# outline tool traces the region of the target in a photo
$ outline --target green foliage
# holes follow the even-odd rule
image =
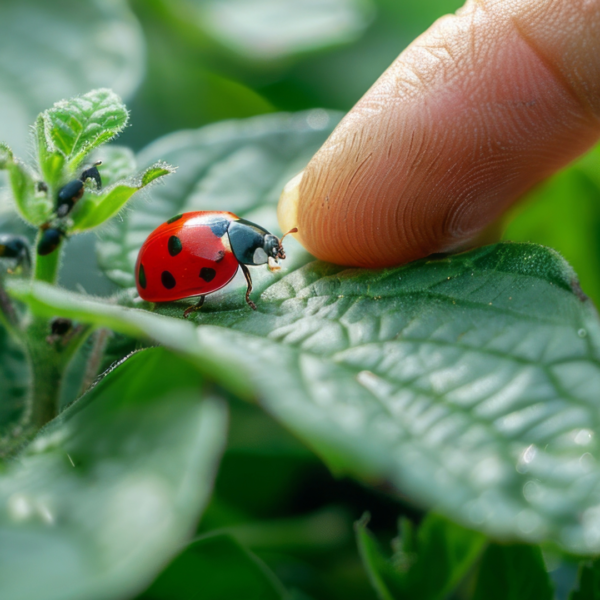
[[[16,0],[4,0],[0,7],[0,104],[2,111],[0,122],[0,140],[7,140],[21,155],[27,151],[27,130],[36,115],[59,99],[83,93],[93,88],[109,86],[124,96],[130,96],[139,84],[144,68],[144,39],[138,23],[123,0],[116,0],[108,3],[97,0],[86,2],[30,0],[26,3]]]
[[[126,127],[128,119],[128,113],[120,98],[110,89],[98,89],[70,100],[57,102],[52,108],[41,115],[44,129],[44,145],[43,152],[52,154],[56,153],[62,156],[70,171],[74,171],[91,151],[100,145],[111,140]]]
[[[568,600],[593,600],[600,597],[600,559],[596,559],[583,562],[580,567],[579,576],[578,588],[571,593]]]
[[[481,535],[464,529],[431,513],[427,517],[420,527],[415,537],[410,521],[403,521],[400,538],[395,540],[396,550],[391,559],[383,555],[374,536],[367,529],[368,518],[364,518],[356,524],[356,535],[361,556],[378,596],[382,600],[440,600],[448,596],[473,566],[483,549],[485,538]]]
[[[158,329],[144,311],[112,307],[44,286],[8,288],[42,317],[56,314],[96,324],[111,314],[110,326],[129,334],[140,328],[163,344],[183,352],[209,370],[206,355],[249,376],[266,409],[319,452],[332,468],[371,478],[386,476],[404,491],[464,523],[499,537],[515,536],[531,542],[549,538],[569,550],[584,553],[596,552],[600,542],[588,532],[595,527],[597,498],[585,483],[600,476],[593,458],[599,452],[594,435],[595,391],[600,384],[597,352],[600,332],[595,310],[578,296],[571,269],[552,251],[531,245],[503,244],[435,261],[422,261],[406,267],[375,272],[346,269],[320,263],[310,263],[267,287],[258,301],[258,314],[251,313],[244,305],[242,290],[232,291],[217,304],[207,303],[207,310],[195,319],[202,324],[191,344],[176,325],[180,321],[163,316],[166,324]],[[181,318],[182,306],[175,304],[161,311]],[[561,497],[560,507],[546,504],[549,497]],[[180,322],[189,338],[193,326]],[[544,297],[543,307],[535,300]]]
[[[473,600],[554,600],[553,589],[546,570],[540,549],[532,546],[516,545],[510,545],[504,546],[492,544],[487,549],[483,556],[478,575]]]
[[[0,196],[0,231],[30,235],[26,227],[57,226],[67,233],[61,247],[46,257],[36,257],[32,276],[9,259],[0,259],[0,488],[5,509],[0,518],[0,593],[13,598],[128,598],[141,592],[140,600],[207,596],[347,600],[374,598],[553,598],[539,547],[485,543],[481,531],[495,540],[550,541],[555,552],[597,553],[600,546],[598,504],[598,321],[591,303],[581,295],[574,272],[554,251],[531,244],[506,244],[381,272],[347,270],[315,262],[289,237],[282,273],[253,268],[257,314],[244,305],[242,278],[209,297],[201,313],[181,321],[185,301],[158,308],[139,301],[133,289],[133,264],[144,237],[164,220],[184,210],[231,210],[278,233],[274,208],[283,183],[303,168],[342,115],[316,106],[348,110],[408,42],[444,12],[458,8],[461,0],[281,2],[261,1],[132,0],[133,15],[125,1],[5,1],[0,8],[0,140],[0,160]],[[509,224],[507,239],[541,243],[559,250],[574,266],[588,295],[600,299],[597,241],[600,180],[597,149],[535,191]],[[102,187],[88,180],[81,198],[65,218],[55,215],[57,192],[98,160]],[[234,424],[200,538],[188,546],[195,522],[206,505],[225,433],[222,396],[226,396]],[[597,564],[584,560],[573,600],[597,596]],[[117,365],[85,394],[95,377],[138,347],[158,343],[169,349],[146,350]],[[105,293],[117,284],[124,289],[107,299],[69,292],[43,281]],[[39,111],[68,96],[38,117],[32,130],[35,154],[25,148],[27,126]],[[66,335],[52,334],[52,322],[60,314],[73,320]],[[139,151],[104,143],[119,133],[119,143],[138,147],[164,133],[170,134]],[[387,555],[376,540],[391,540],[399,518],[402,535]],[[95,245],[104,275],[81,260]],[[352,523],[367,509],[374,519],[356,524],[358,552],[352,540]],[[134,127],[125,127],[129,112],[109,87],[130,101]],[[220,119],[260,116],[191,129]],[[11,195],[25,226],[4,200]],[[557,600],[566,600],[566,591],[556,583]],[[446,516],[421,515],[429,507]],[[302,113],[266,115],[281,109]]]
[[[202,380],[197,371],[162,348],[139,352],[109,373],[77,403],[67,409],[37,436],[0,477],[0,496],[6,509],[0,517],[0,577],[4,596],[15,600],[79,598],[87,600],[129,595],[148,583],[160,566],[178,550],[207,500],[225,435],[225,410],[222,404],[199,393]],[[161,369],[168,369],[174,380],[161,378]]]
[[[281,584],[261,561],[232,537],[226,534],[217,534],[204,537],[191,543],[165,570],[140,599],[147,598],[153,600],[191,600],[197,597],[197,590],[201,588],[203,597],[221,600],[282,600],[290,598]]]

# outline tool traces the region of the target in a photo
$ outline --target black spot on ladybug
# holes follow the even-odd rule
[[[230,225],[230,221],[226,219],[220,218],[215,218],[215,220],[207,223],[211,230],[214,235],[218,237],[222,237],[227,231]]]
[[[167,220],[166,224],[170,224],[180,219],[183,215],[184,214],[180,213]]]
[[[208,267],[203,267],[200,272],[200,276],[204,281],[208,282],[212,281],[215,278],[216,274],[216,270]]]
[[[143,264],[140,264],[139,270],[138,273],[138,280],[139,284],[142,289],[145,289],[147,285],[147,282],[144,269]]]
[[[221,261],[222,261],[225,256],[225,251],[221,250],[217,253],[215,260],[217,263]]]
[[[168,251],[171,256],[175,256],[182,251],[182,243],[180,239],[176,236],[171,236],[168,241]]]
[[[163,271],[161,275],[161,281],[163,286],[168,289],[172,289],[176,286],[176,281],[173,275],[168,271]]]

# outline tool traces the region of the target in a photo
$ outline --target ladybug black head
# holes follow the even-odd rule
[[[263,248],[267,256],[276,259],[285,259],[286,257],[282,246],[279,239],[274,234],[269,234],[265,235]]]

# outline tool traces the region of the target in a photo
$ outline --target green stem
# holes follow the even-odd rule
[[[56,283],[58,273],[60,258],[60,254],[62,246],[62,240],[56,249],[49,254],[41,257],[34,249],[35,263],[33,275],[33,279],[35,280],[47,282],[52,284]],[[37,236],[34,248],[37,248],[37,246],[44,232],[40,229]]]
[[[32,425],[37,429],[41,427],[55,417],[58,413],[61,383],[65,367],[62,356],[54,350],[46,340],[49,333],[48,319],[35,317],[27,328],[26,335],[31,372],[32,382],[30,401],[30,408],[26,418],[27,423]]]
[[[69,363],[76,352],[91,332],[91,327],[86,325],[79,325],[61,339],[56,340],[51,336],[49,322],[46,318],[34,317],[27,329],[26,335],[28,352],[30,363],[32,382],[29,411],[26,417],[26,425],[33,425],[37,430],[59,414],[60,398],[63,380]]]

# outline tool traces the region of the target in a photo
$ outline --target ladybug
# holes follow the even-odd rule
[[[186,309],[184,313],[185,318],[201,308],[206,295],[220,289],[232,280],[239,267],[247,280],[246,302],[255,311],[256,307],[250,298],[252,282],[248,267],[268,263],[271,270],[279,269],[277,259],[286,259],[280,239],[255,223],[243,219],[230,212],[212,211],[198,211],[176,215],[153,231],[146,240],[140,250],[135,267],[136,284],[139,295],[145,300],[152,302],[168,302],[199,295],[197,304]],[[298,231],[294,228],[290,233]]]
[[[71,210],[77,201],[83,196],[84,190],[84,185],[87,179],[93,179],[96,183],[97,190],[102,187],[102,183],[100,174],[97,168],[102,162],[98,161],[91,167],[83,171],[80,177],[65,184],[59,191],[57,197],[57,204],[56,211],[59,218],[65,217]]]

